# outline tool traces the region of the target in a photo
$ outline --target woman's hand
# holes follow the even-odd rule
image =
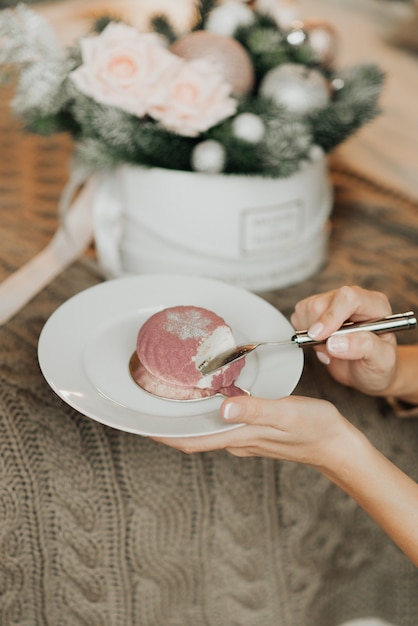
[[[362,436],[338,411],[331,403],[322,400],[293,396],[275,400],[262,399],[245,396],[238,396],[224,401],[221,407],[221,413],[226,422],[245,424],[238,428],[213,435],[183,438],[156,438],[156,440],[187,453],[225,449],[235,456],[257,456],[306,463],[328,473],[333,471],[334,466],[340,466],[346,450],[350,452],[350,441]]]
[[[225,421],[245,423],[239,428],[214,435],[191,438],[156,439],[187,453],[224,449],[238,456],[259,456],[305,463],[314,467],[348,494],[375,520],[418,567],[418,485],[372,446],[368,439],[342,416],[333,405],[325,401],[293,396],[276,400],[268,400],[242,396],[225,400],[221,408]]]
[[[325,344],[315,347],[319,360],[326,364],[332,376],[338,381],[346,385],[354,387],[370,395],[385,395],[389,390],[396,376],[397,364],[396,340],[394,334],[377,335],[370,332],[359,332],[351,334],[330,337]],[[372,320],[390,315],[393,311],[386,296],[379,292],[366,290],[355,286],[341,288],[304,299],[297,304],[291,320],[296,329],[308,329],[311,337],[317,339],[326,339],[346,321],[359,321]]]

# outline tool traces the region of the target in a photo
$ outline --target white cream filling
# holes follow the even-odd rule
[[[213,331],[213,333],[202,342],[193,360],[197,367],[202,363],[211,359],[230,348],[235,347],[235,341],[229,326],[220,326]],[[196,387],[203,388],[211,388],[213,379],[214,376],[219,373],[202,376]]]

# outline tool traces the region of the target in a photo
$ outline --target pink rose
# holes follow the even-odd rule
[[[188,61],[175,57],[177,61],[159,82],[159,89],[154,93],[153,103],[149,109],[149,114],[155,119],[161,122],[165,128],[181,135],[194,137],[210,128],[235,113],[237,106],[237,101],[231,97],[232,86],[226,82],[221,72],[207,59],[197,59]]]
[[[80,41],[83,64],[70,74],[79,91],[103,104],[118,107],[139,117],[145,115],[153,98],[153,93],[160,75],[177,59],[163,45],[159,37],[152,33],[140,33],[135,29],[121,23],[110,23],[101,34],[84,38]]]

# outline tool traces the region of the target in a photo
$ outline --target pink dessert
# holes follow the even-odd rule
[[[143,325],[139,331],[137,341],[135,370],[132,374],[138,384],[147,391],[161,397],[179,400],[199,399],[219,393],[226,395],[237,395],[245,393],[234,384],[245,364],[245,358],[233,363],[210,375],[203,376],[197,366],[236,344],[231,329],[221,317],[204,308],[193,306],[175,306],[161,311],[151,316]]]

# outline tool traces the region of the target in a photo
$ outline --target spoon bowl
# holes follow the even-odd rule
[[[199,402],[219,396],[224,397],[230,397],[240,395],[251,395],[249,391],[235,385],[228,386],[216,392],[212,392],[207,388],[193,388],[186,390],[179,386],[166,384],[158,384],[164,391],[157,393],[155,384],[153,385],[148,372],[140,360],[136,352],[131,355],[129,362],[129,371],[131,376],[134,381],[142,390],[151,395],[160,399],[175,402]],[[191,398],[189,394],[193,394]]]

